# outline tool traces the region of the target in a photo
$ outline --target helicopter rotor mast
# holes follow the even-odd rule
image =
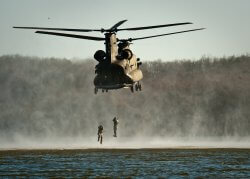
[[[105,32],[105,43],[106,55],[106,59],[110,64],[114,61],[116,60],[116,56],[118,55],[118,51],[117,40],[116,36],[117,28],[125,22],[128,20],[122,20],[117,23],[110,28],[108,29],[102,29],[102,32]]]

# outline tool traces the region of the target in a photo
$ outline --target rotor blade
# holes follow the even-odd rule
[[[109,30],[112,31],[116,30],[117,28],[118,27],[123,24],[123,23],[127,21],[128,20],[124,20],[120,21],[110,28]]]
[[[183,23],[179,23],[169,24],[161,25],[149,26],[141,27],[129,28],[117,29],[117,31],[128,30],[143,30],[148,29],[159,28],[166,27],[175,26],[182,25],[193,24],[190,22],[187,22]]]
[[[206,28],[200,28],[198,29],[194,29],[183,31],[175,32],[171,33],[163,34],[156,35],[143,37],[137,38],[129,38],[128,41],[140,40],[145,39],[157,37],[169,35],[171,35],[175,34],[188,32],[202,30]],[[119,40],[122,41],[124,40]]]
[[[104,38],[99,37],[87,36],[81,35],[71,34],[59,33],[55,32],[39,31],[34,32],[36,33],[45,34],[52,35],[61,36],[74,38],[85,39],[89,40],[102,41],[106,39]]]
[[[14,26],[13,28],[27,29],[31,29],[44,30],[50,30],[63,31],[67,31],[82,32],[87,32],[96,31],[100,32],[99,31],[101,32],[103,30],[99,29],[101,30],[95,29],[76,29],[60,28],[52,28],[36,27],[18,27]]]

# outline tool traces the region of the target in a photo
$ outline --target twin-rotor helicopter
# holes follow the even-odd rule
[[[194,31],[202,30],[205,28],[201,28],[188,30],[149,36],[135,38],[121,39],[116,37],[117,32],[122,31],[134,31],[167,27],[183,25],[193,24],[189,22],[169,24],[149,26],[138,27],[130,28],[117,28],[128,20],[122,20],[114,25],[108,29],[100,28],[102,29],[82,29],[60,28],[29,27],[14,27],[12,28],[31,29],[38,29],[35,33],[67,37],[83,39],[97,41],[104,41],[105,47],[105,51],[101,50],[97,50],[94,55],[94,57],[98,62],[95,68],[96,75],[94,79],[94,83],[95,87],[94,92],[96,95],[99,89],[103,92],[110,90],[125,88],[130,88],[132,92],[137,91],[141,91],[142,87],[140,81],[142,80],[143,76],[140,66],[142,63],[139,58],[137,58],[130,48],[130,45],[133,41],[170,35]],[[89,36],[73,34],[54,32],[52,31],[62,31],[85,32],[99,32],[104,33],[105,37],[101,37]]]

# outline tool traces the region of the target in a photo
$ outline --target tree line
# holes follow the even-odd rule
[[[18,135],[33,137],[55,136],[53,137],[76,136],[86,136],[96,135],[97,124],[108,125],[114,116],[120,117],[120,134],[124,136],[189,136],[209,136],[213,137],[220,136],[230,136],[245,137],[250,135],[250,55],[224,57],[220,58],[204,57],[195,61],[186,59],[178,61],[168,62],[158,60],[146,62],[141,66],[144,76],[142,83],[142,92],[131,93],[129,89],[123,89],[95,95],[93,81],[95,75],[94,70],[96,63],[93,59],[79,60],[73,60],[54,58],[47,58],[29,57],[17,55],[0,56],[0,140],[13,138]]]

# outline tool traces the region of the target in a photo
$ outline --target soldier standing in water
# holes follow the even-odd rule
[[[113,127],[114,131],[114,135],[112,136],[117,137],[117,130],[118,122],[119,124],[118,118],[114,117],[113,120],[114,126]]]

